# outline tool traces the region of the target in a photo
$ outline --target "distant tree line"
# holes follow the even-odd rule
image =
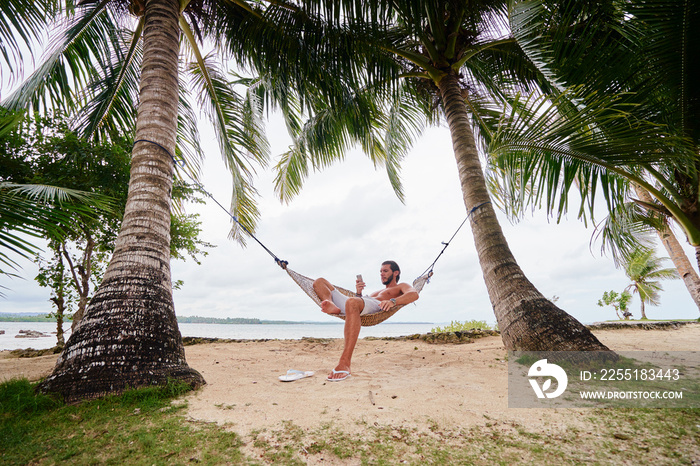
[[[262,320],[255,318],[222,318],[191,316],[177,316],[178,323],[196,323],[219,324],[296,324],[300,322],[288,321],[278,321]],[[22,315],[14,314],[0,314],[0,322],[44,322],[55,317],[53,314]],[[66,320],[72,320],[72,316],[66,316]]]
[[[256,318],[216,318],[210,317],[188,316],[178,316],[177,319],[178,323],[198,323],[231,324],[262,324],[261,320]]]
[[[51,314],[24,315],[10,314],[0,314],[0,322],[45,322],[49,319],[53,319],[55,317]],[[70,318],[67,319],[70,320]]]

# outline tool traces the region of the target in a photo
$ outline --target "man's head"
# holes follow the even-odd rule
[[[382,263],[382,267],[380,271],[383,285],[389,285],[395,278],[395,282],[398,283],[400,278],[400,269],[397,263],[393,261],[386,261]]]

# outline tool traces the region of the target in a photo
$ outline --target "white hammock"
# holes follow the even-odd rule
[[[284,268],[288,274],[301,289],[319,306],[321,306],[321,300],[313,289],[313,283],[315,280],[300,274],[284,266]],[[405,305],[395,305],[389,309],[380,311],[376,313],[361,316],[361,326],[371,326],[379,324],[390,317]],[[429,280],[432,275],[432,270],[414,280],[413,287],[419,294],[424,286]],[[348,297],[357,297],[356,293],[352,291],[333,285],[337,290]],[[334,316],[345,320],[345,315],[333,314]]]

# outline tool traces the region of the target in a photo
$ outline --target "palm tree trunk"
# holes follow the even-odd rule
[[[682,246],[669,226],[666,224],[664,228],[656,231],[668,254],[684,283],[693,300],[700,311],[700,278],[693,267]],[[635,190],[640,200],[648,204],[653,204],[654,201],[648,191],[638,185],[635,185]]]
[[[525,276],[512,255],[501,228],[490,200],[468,115],[457,76],[449,74],[440,80],[439,87],[446,116],[452,137],[466,209],[471,212],[470,223],[483,275],[505,347],[509,350],[538,351],[608,351],[586,327],[544,297]]]
[[[69,339],[52,373],[40,386],[41,390],[61,393],[68,401],[96,397],[134,387],[165,383],[171,378],[196,386],[205,383],[201,375],[187,365],[173,305],[170,269],[170,199],[174,161],[158,144],[173,154],[176,140],[178,100],[179,0],[148,0],[146,4],[142,71],[135,139],[153,141],[136,143],[132,154],[131,177],[123,221],[112,258],[102,281],[76,330]]]

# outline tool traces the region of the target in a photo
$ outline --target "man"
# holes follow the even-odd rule
[[[418,299],[419,295],[413,287],[406,283],[399,283],[400,269],[397,263],[393,261],[384,261],[380,270],[381,282],[386,287],[367,296],[361,297],[365,284],[359,277],[356,281],[356,286],[358,297],[348,297],[339,292],[332,284],[323,278],[316,279],[313,285],[314,290],[322,301],[321,308],[323,312],[334,315],[341,314],[345,315],[344,338],[344,348],[337,366],[326,379],[330,381],[341,381],[350,377],[351,358],[361,329],[361,323],[360,316],[374,313],[389,309],[396,305],[403,305],[411,303]]]

